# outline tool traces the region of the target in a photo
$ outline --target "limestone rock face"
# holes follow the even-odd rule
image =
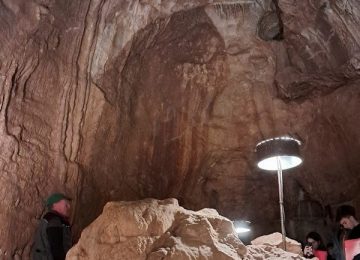
[[[360,10],[360,6],[358,0],[340,1],[319,1],[313,2],[309,0],[298,2],[291,0],[280,0],[279,5],[282,12],[282,18],[284,29],[284,37],[287,47],[289,56],[289,62],[279,69],[276,77],[278,84],[280,93],[287,98],[292,99],[307,96],[313,92],[320,93],[328,93],[335,89],[345,85],[350,81],[357,80],[360,78],[360,48],[359,44],[360,36],[358,26],[360,22],[359,14]]]
[[[282,237],[280,233],[275,233],[259,237],[252,241],[252,245],[244,246],[237,236],[231,221],[221,216],[214,209],[205,209],[195,212],[180,207],[176,199],[157,200],[153,199],[140,200],[142,201],[124,202],[109,202],[105,206],[102,214],[82,232],[80,240],[68,253],[66,259],[70,260],[93,259],[131,259],[135,260],[146,259],[154,260],[161,259],[183,260],[198,259],[209,259],[218,260],[235,259],[239,260],[286,259],[303,260],[301,246],[297,241],[287,238],[287,251],[282,250]]]
[[[265,245],[272,246],[283,249],[283,247],[282,234],[278,232],[272,234],[261,236],[257,238],[252,241],[251,242],[252,245]],[[298,242],[294,240],[287,237],[286,236],[285,242],[286,240],[286,251],[299,255],[302,255],[302,251],[301,244]]]
[[[255,260],[270,259],[274,260],[281,259],[307,259],[302,257],[303,253],[302,254],[301,244],[293,239],[286,237],[286,251],[283,250],[282,233],[276,232],[268,235],[261,236],[251,241],[251,245],[247,245],[247,253],[243,260]]]
[[[89,226],[84,230],[78,243],[67,254],[67,260],[92,259],[131,259],[135,260],[146,259],[176,259],[180,260],[203,259],[225,260],[230,259],[241,259],[246,253],[246,248],[237,237],[231,221],[219,215],[215,210],[205,209],[195,212],[180,207],[176,199],[159,200],[147,199],[142,201],[128,202],[111,202],[107,203],[101,215]]]
[[[242,259],[247,260],[277,260],[281,259],[288,260],[302,260],[307,259],[297,254],[285,251],[280,248],[274,246],[266,245],[250,245],[246,247],[248,251],[247,255]],[[313,258],[314,260],[318,258]]]

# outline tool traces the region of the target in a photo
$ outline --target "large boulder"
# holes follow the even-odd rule
[[[235,259],[241,259],[246,255],[247,249],[236,235],[232,222],[226,218],[219,215],[215,209],[205,209],[195,212],[180,207],[176,199],[157,200],[153,199],[128,202],[111,202],[107,203],[101,215],[83,231],[80,240],[69,252],[67,256],[67,260],[92,259],[128,259],[135,260],[146,259],[150,260],[155,259],[214,259],[218,260]]]

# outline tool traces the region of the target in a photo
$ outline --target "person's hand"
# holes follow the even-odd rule
[[[308,257],[313,256],[313,250],[312,246],[305,246],[304,251],[304,253],[303,251],[305,257]]]

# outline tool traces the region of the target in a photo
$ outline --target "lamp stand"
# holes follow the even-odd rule
[[[286,250],[286,242],[285,219],[284,203],[283,190],[283,178],[282,171],[296,167],[302,163],[302,160],[300,154],[299,147],[302,143],[300,141],[289,136],[281,136],[264,140],[258,143],[256,147],[255,151],[257,155],[258,167],[264,170],[271,171],[277,171],[278,177],[279,203],[280,209],[280,214],[281,226],[283,249]]]
[[[278,180],[279,198],[280,213],[281,223],[282,238],[283,244],[283,248],[286,252],[286,239],[285,220],[285,215],[283,197],[283,180],[281,162],[278,156],[277,159],[277,168]]]

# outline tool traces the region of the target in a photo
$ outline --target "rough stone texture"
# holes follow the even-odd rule
[[[269,0],[246,1],[174,0],[169,1],[99,0],[1,0],[0,5],[0,207],[0,258],[27,257],[31,246],[31,239],[37,220],[43,212],[42,202],[50,192],[57,190],[65,191],[74,198],[73,222],[75,235],[95,219],[108,200],[134,200],[149,197],[162,198],[175,197],[188,209],[212,207],[231,219],[239,218],[253,221],[254,236],[279,230],[276,176],[256,170],[253,150],[256,143],[264,138],[285,134],[293,135],[303,141],[302,152],[305,160],[303,166],[287,172],[284,178],[288,221],[295,219],[300,227],[303,220],[298,218],[299,194],[305,193],[323,207],[335,207],[338,203],[351,202],[360,209],[359,180],[360,123],[358,113],[360,106],[359,74],[360,24],[360,2],[356,0],[317,1]],[[279,20],[266,18],[269,13],[280,15]],[[267,40],[258,37],[259,25]],[[270,40],[279,30],[278,41]]]
[[[214,209],[205,209],[195,212],[180,207],[176,199],[159,200],[147,199],[142,201],[126,202],[110,202],[105,205],[103,213],[90,225],[84,230],[78,243],[67,254],[67,260],[94,259],[132,259],[136,260],[145,259],[176,259],[180,260],[201,259],[215,259],[219,260],[234,259],[240,260],[246,253],[246,248],[238,238],[231,221],[221,216]]]
[[[282,234],[278,232],[262,236],[257,238],[252,241],[251,242],[252,245],[266,245],[273,246],[278,248],[283,249],[283,247]],[[294,240],[287,237],[286,238],[285,240],[286,244],[286,251],[299,255],[302,255],[302,251],[301,244],[298,242]]]
[[[251,242],[252,245],[244,246],[235,232],[234,227],[231,221],[221,216],[214,209],[205,209],[195,212],[179,206],[176,199],[157,200],[153,199],[128,202],[110,202],[106,204],[101,215],[83,231],[79,241],[69,252],[66,259],[70,260],[93,259],[132,259],[136,260],[145,259],[171,259],[175,260],[206,259],[220,260],[225,259],[247,260],[258,259],[303,259],[300,243],[286,237],[287,252],[281,249],[282,245],[282,237],[280,233],[275,233],[257,238]]]
[[[281,259],[292,260],[299,260],[308,259],[301,256],[300,255],[289,252],[287,252],[279,248],[274,246],[264,245],[251,245],[247,246],[248,254],[242,259],[247,260],[277,260]],[[314,260],[316,259],[317,260],[317,258],[313,258]]]
[[[303,255],[300,243],[287,237],[286,238],[286,251],[283,250],[282,233],[276,232],[271,234],[262,236],[255,239],[251,241],[251,245],[247,245],[247,253],[243,259],[246,260],[255,260],[270,259],[274,260],[281,259],[307,259],[301,256]],[[316,257],[312,259],[317,259]]]
[[[284,26],[286,46],[289,58],[289,63],[279,69],[277,77],[280,93],[287,98],[292,99],[307,96],[312,92],[319,93],[328,93],[335,89],[345,85],[360,78],[360,53],[359,48],[360,36],[358,27],[360,20],[359,16],[360,8],[359,2],[355,0],[343,1],[303,1],[299,2],[291,0],[279,1],[279,5],[283,13],[282,18]]]

